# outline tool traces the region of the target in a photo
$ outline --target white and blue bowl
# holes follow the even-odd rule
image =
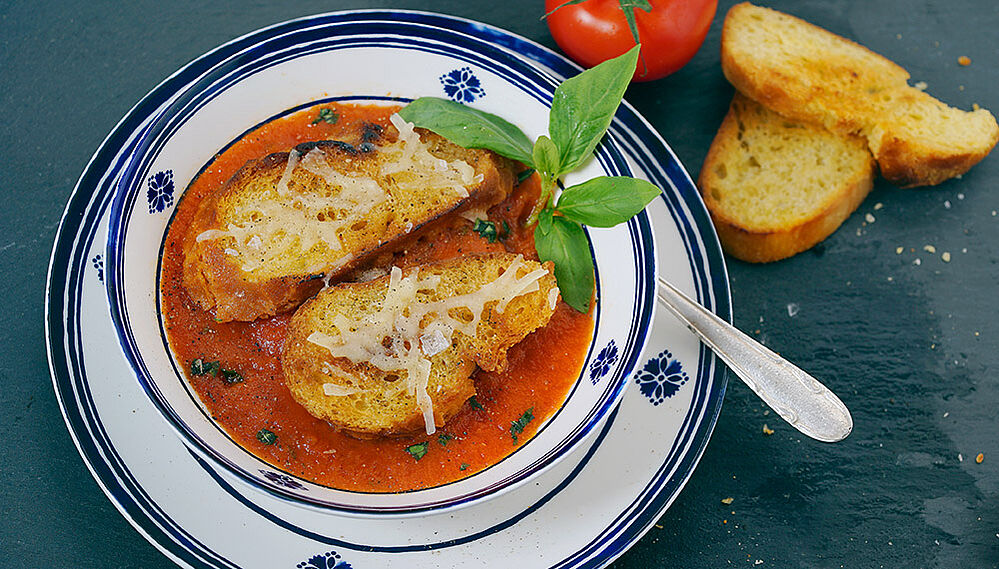
[[[644,212],[626,224],[610,229],[586,229],[596,263],[597,291],[594,332],[582,370],[562,407],[539,428],[537,435],[499,463],[462,480],[428,489],[401,493],[366,493],[333,489],[297,477],[264,462],[234,442],[211,417],[184,377],[183,363],[176,360],[167,343],[158,284],[166,231],[182,192],[217,153],[259,125],[318,102],[403,103],[420,96],[446,97],[499,115],[518,125],[532,138],[547,132],[547,115],[556,81],[511,53],[469,35],[404,20],[355,21],[335,15],[310,19],[313,25],[282,24],[268,30],[262,39],[244,38],[227,45],[227,54],[199,73],[147,127],[122,176],[112,206],[107,253],[107,281],[111,313],[122,348],[146,394],[162,415],[194,451],[242,478],[248,485],[303,505],[361,515],[386,516],[412,515],[464,506],[515,488],[565,457],[595,433],[618,404],[643,351],[655,305],[656,258],[649,220]],[[629,175],[628,165],[615,145],[607,140],[597,148],[595,159],[566,179],[570,184],[601,175]],[[191,65],[179,75],[200,67]]]

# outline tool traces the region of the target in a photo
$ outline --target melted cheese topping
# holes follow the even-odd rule
[[[329,251],[336,252],[343,249],[339,234],[342,229],[360,220],[374,207],[389,198],[375,179],[366,176],[345,174],[337,171],[327,163],[325,152],[315,148],[299,160],[297,152],[291,152],[283,175],[275,188],[259,193],[239,212],[240,222],[227,224],[226,230],[207,230],[197,236],[197,242],[225,237],[233,237],[225,252],[235,257],[243,271],[252,272],[260,267],[281,265],[298,258],[320,243]],[[300,167],[324,179],[334,189],[329,195],[311,191],[291,191],[287,186],[295,167]],[[328,263],[322,262],[308,269],[312,271],[320,271],[328,267]],[[346,256],[341,256],[335,264],[341,265]]]
[[[407,393],[414,396],[423,414],[427,434],[433,434],[436,428],[433,417],[433,403],[427,391],[432,364],[430,358],[453,346],[455,331],[474,338],[487,303],[495,303],[495,311],[502,313],[510,301],[519,296],[539,290],[538,280],[549,272],[542,267],[517,278],[517,271],[526,264],[519,254],[500,276],[472,292],[448,297],[435,301],[423,301],[417,293],[437,290],[441,279],[436,275],[420,276],[418,266],[406,277],[398,267],[392,268],[385,298],[379,310],[358,320],[339,314],[333,315],[332,324],[338,329],[334,336],[316,330],[307,338],[309,342],[327,349],[333,357],[349,359],[353,363],[367,362],[382,371],[398,373],[403,380]],[[323,390],[329,395],[348,394],[343,386],[327,383]],[[469,313],[473,316],[470,321],[457,317]]]
[[[421,140],[412,123],[408,123],[397,114],[393,114],[389,119],[400,133],[397,142],[380,147],[391,158],[383,163],[381,174],[389,176],[402,188],[416,190],[428,188],[453,194],[462,198],[468,197],[468,187],[481,182],[484,178],[481,173],[476,175],[473,167],[462,160],[448,161],[433,155],[429,150],[429,146]]]
[[[197,242],[231,237],[224,250],[247,274],[261,268],[286,267],[320,246],[319,258],[343,250],[342,235],[377,206],[393,198],[387,190],[393,186],[415,192],[431,192],[457,199],[469,197],[468,187],[482,181],[483,174],[476,175],[473,167],[463,160],[447,161],[434,156],[411,124],[394,114],[390,119],[399,131],[398,140],[379,147],[378,151],[384,154],[377,178],[341,171],[327,161],[326,153],[318,147],[301,157],[294,149],[289,154],[284,172],[275,187],[259,193],[246,203],[237,214],[237,220],[227,223],[226,228],[205,230],[196,237]],[[329,188],[288,188],[296,168],[302,168],[325,181]],[[307,272],[325,272],[343,265],[350,257],[340,255],[333,265],[320,260],[307,268]]]

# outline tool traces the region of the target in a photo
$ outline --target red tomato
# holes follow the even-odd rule
[[[717,8],[717,0],[651,0],[652,9],[649,13],[641,9],[634,9],[639,37],[642,43],[641,56],[633,81],[647,81],[663,77],[677,71],[693,57],[703,43]],[[553,13],[566,0],[546,0],[547,23],[553,38],[567,55],[581,65],[588,68],[622,54],[634,46],[635,42],[621,6],[619,0],[588,0],[579,4],[563,6]]]

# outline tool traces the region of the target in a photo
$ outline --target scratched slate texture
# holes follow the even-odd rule
[[[848,440],[831,446],[806,439],[782,423],[733,378],[712,441],[685,489],[656,527],[613,565],[617,569],[648,567],[999,567],[999,264],[999,157],[991,156],[963,177],[930,189],[900,190],[882,182],[842,228],[814,250],[765,267],[729,261],[736,324],[824,380],[851,408],[857,426]],[[0,288],[5,308],[0,313],[0,418],[4,443],[0,458],[0,567],[166,568],[174,565],[128,525],[95,484],[67,434],[48,378],[42,325],[45,273],[55,230],[72,186],[93,151],[122,115],[154,85],[186,62],[226,40],[282,20],[328,10],[373,7],[428,9],[481,20],[554,47],[536,2],[447,1],[343,2],[42,2],[0,2],[0,198]],[[785,1],[767,3],[855,40],[903,65],[934,94],[955,106],[999,108],[999,2],[963,0]],[[695,178],[733,90],[722,77],[718,55],[721,20],[731,1],[723,1],[704,46],[689,66],[665,80],[631,87],[627,97],[669,141]],[[956,64],[960,55],[972,58],[970,67]]]

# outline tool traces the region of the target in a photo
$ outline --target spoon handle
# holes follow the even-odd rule
[[[658,298],[660,302],[682,321],[742,380],[781,417],[804,434],[823,442],[837,442],[849,435],[853,427],[853,421],[848,409],[836,395],[813,377],[779,356],[689,298],[659,276]]]

